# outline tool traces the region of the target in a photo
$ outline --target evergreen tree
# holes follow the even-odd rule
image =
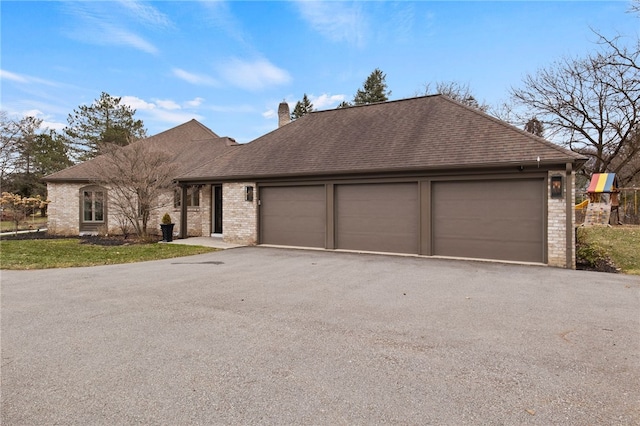
[[[543,137],[544,133],[544,127],[542,122],[540,121],[535,117],[533,117],[525,124],[524,129],[526,131],[540,137]]]
[[[291,120],[295,120],[313,111],[314,111],[314,106],[310,101],[305,93],[303,96],[302,100],[297,102],[293,111],[291,115]]]
[[[387,101],[389,96],[391,95],[391,91],[388,91],[386,80],[386,75],[378,68],[376,68],[363,83],[363,88],[358,90],[352,102],[356,105],[362,105],[379,102]]]
[[[69,148],[75,161],[84,161],[99,155],[105,146],[112,144],[123,146],[134,140],[146,137],[146,132],[142,121],[134,118],[136,111],[125,105],[121,105],[121,97],[113,97],[104,92],[92,105],[81,105],[68,116],[68,125],[64,130]]]

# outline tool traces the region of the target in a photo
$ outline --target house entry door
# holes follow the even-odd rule
[[[212,234],[216,234],[220,235],[223,233],[223,229],[222,192],[222,185],[213,185],[212,188]]]

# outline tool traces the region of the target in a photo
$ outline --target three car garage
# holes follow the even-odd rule
[[[365,251],[402,253],[534,262],[542,263],[545,259],[545,179],[541,177],[517,179],[419,179],[407,181],[300,184],[260,185],[259,190],[260,208],[260,243],[265,244]]]
[[[587,159],[579,155],[482,112],[441,95],[429,96],[312,112],[290,122],[285,101],[279,107],[282,112],[277,129],[178,178],[180,185],[208,184],[224,186],[224,239],[229,242],[329,249],[484,259],[538,263],[570,268],[575,266],[575,230],[574,225],[575,173]]]

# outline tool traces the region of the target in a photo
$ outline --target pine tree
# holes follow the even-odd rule
[[[291,120],[295,120],[313,111],[314,111],[314,106],[310,101],[305,93],[303,96],[302,100],[297,102],[293,111],[291,115]]]
[[[63,130],[70,150],[77,161],[83,161],[97,156],[106,145],[113,144],[124,146],[134,140],[146,137],[146,132],[142,121],[134,119],[135,110],[121,103],[121,97],[113,97],[104,92],[92,105],[81,105],[68,116],[68,126]]]
[[[356,105],[362,105],[379,102],[387,101],[389,96],[391,95],[391,91],[388,91],[386,81],[386,75],[377,67],[369,76],[363,84],[363,88],[358,90],[352,102]]]
[[[540,121],[535,117],[531,119],[525,124],[524,129],[526,131],[540,137],[543,137],[544,133],[544,127],[542,122]]]

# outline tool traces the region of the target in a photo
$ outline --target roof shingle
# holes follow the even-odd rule
[[[212,160],[179,176],[178,180],[253,178],[323,175],[334,173],[367,173],[371,172],[492,166],[512,164],[531,164],[539,158],[544,163],[582,162],[581,156],[472,108],[461,104],[441,95],[428,96],[348,108],[314,112],[275,130],[235,150]]]
[[[222,154],[235,148],[239,145],[230,138],[220,137],[195,119],[145,139],[135,142],[145,144],[147,148],[153,151],[159,151],[170,154],[177,174],[183,174]],[[55,182],[60,181],[82,181],[91,180],[95,173],[97,163],[103,161],[103,157],[99,156],[91,160],[73,166],[45,177],[45,181]]]

